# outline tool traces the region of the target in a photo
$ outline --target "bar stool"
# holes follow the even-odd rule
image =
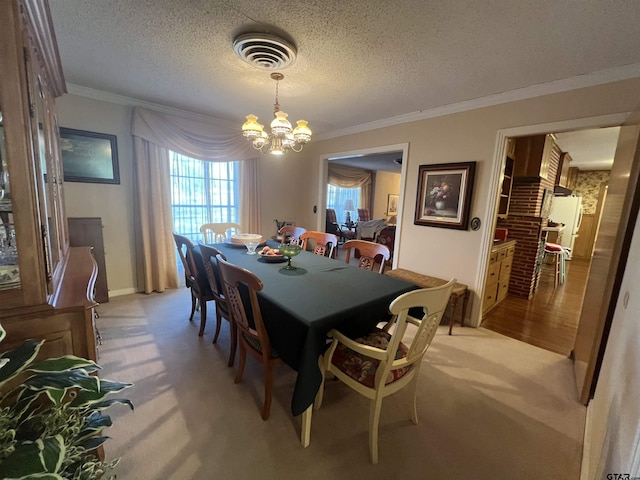
[[[545,260],[549,255],[553,255],[555,257],[554,262],[554,288],[556,288],[559,283],[564,285],[565,275],[565,256],[566,252],[563,246],[559,244],[553,243],[545,243],[544,250]]]

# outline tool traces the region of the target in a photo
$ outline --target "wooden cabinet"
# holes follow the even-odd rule
[[[55,104],[55,98],[66,92],[47,1],[41,0],[1,0],[0,5],[2,24],[0,31],[0,150],[0,173],[2,196],[0,200],[0,220],[3,225],[0,246],[0,322],[7,331],[7,338],[0,347],[6,349],[26,338],[48,338],[44,352],[71,353],[91,359],[96,359],[92,309],[94,304],[92,293],[95,280],[95,264],[88,248],[70,249],[64,202],[64,189]]]
[[[507,155],[503,174],[499,200],[498,203],[498,211],[497,216],[502,218],[508,216],[511,193],[513,181],[513,174],[515,159]]]
[[[569,180],[570,166],[572,159],[568,152],[562,152],[560,156],[559,164],[556,179],[555,185],[561,186],[569,189]]]
[[[570,189],[574,189],[575,187],[577,178],[579,173],[579,169],[574,167],[570,167],[569,169],[567,183],[566,188]]]
[[[74,218],[68,218],[69,234],[70,247],[81,246],[89,246],[96,262],[98,267],[98,273],[95,286],[95,300],[100,303],[104,303],[109,302],[104,244],[103,239],[103,228],[102,219],[98,217],[78,217]]]
[[[514,169],[514,177],[519,178],[524,177],[548,179],[550,168],[552,162],[558,163],[562,152],[551,134],[526,137],[518,138],[516,142],[516,161]]]
[[[485,284],[482,309],[483,315],[485,314],[503,300],[508,295],[509,284],[516,243],[515,241],[507,241],[496,246],[492,249],[488,266]]]

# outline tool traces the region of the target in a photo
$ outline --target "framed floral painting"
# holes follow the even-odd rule
[[[467,230],[468,224],[476,162],[424,165],[419,166],[418,186],[414,224],[447,228]]]

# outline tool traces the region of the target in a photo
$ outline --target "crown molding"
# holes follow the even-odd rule
[[[234,123],[227,120],[165,105],[122,95],[73,84],[67,82],[67,91],[70,94],[130,107],[145,107],[163,113],[172,114],[196,120],[201,120],[209,122],[214,121],[218,123],[226,123],[231,128],[238,127]]]
[[[463,112],[531,98],[635,78],[640,77],[640,63],[636,63],[614,68],[602,70],[578,76],[530,86],[518,89],[451,104],[387,118],[316,135],[314,140],[322,140],[369,131],[376,129],[389,127],[411,122]],[[140,106],[149,108],[165,113],[169,113],[207,121],[213,120],[227,122],[227,120],[160,104],[73,84],[67,82],[67,90],[71,94],[127,106]]]
[[[463,112],[496,105],[557,93],[640,77],[640,62],[610,69],[602,70],[578,76],[530,86],[518,89],[451,104],[392,117],[318,135],[315,140],[321,140],[339,137],[426,119]]]

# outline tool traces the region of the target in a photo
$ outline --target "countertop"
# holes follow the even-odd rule
[[[492,250],[507,246],[514,245],[517,243],[517,240],[508,240],[504,241],[494,241],[493,243]]]

